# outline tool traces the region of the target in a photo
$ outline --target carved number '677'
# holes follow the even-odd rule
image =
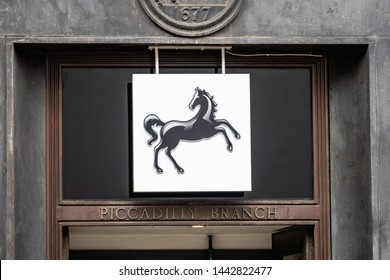
[[[186,21],[194,21],[192,22],[201,21],[206,21],[208,18],[210,11],[211,7],[205,7],[207,6],[203,7],[175,7],[175,19],[188,22]]]

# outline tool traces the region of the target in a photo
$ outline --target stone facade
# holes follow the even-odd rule
[[[330,141],[332,232],[332,259],[390,259],[390,109],[390,0],[272,0],[246,0],[236,18],[226,28],[205,37],[191,38],[178,37],[166,32],[154,24],[145,14],[136,0],[96,0],[92,1],[74,0],[2,0],[0,4],[0,163],[0,259],[45,259],[45,109],[45,48],[64,48],[75,49],[108,48],[114,46],[129,47],[134,45],[165,44],[201,44],[251,45],[263,50],[320,50],[326,52],[328,57],[330,108]]]

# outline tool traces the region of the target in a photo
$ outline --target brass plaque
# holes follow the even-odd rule
[[[139,2],[146,13],[155,23],[167,31],[180,36],[192,37],[208,35],[219,30],[228,24],[238,13],[244,0],[139,0]]]

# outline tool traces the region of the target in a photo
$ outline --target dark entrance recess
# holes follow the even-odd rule
[[[252,191],[243,193],[202,193],[136,194],[132,192],[132,164],[138,164],[132,162],[131,83],[132,73],[153,73],[153,68],[62,68],[62,100],[63,196],[64,200],[77,199],[110,199],[119,200],[166,197],[179,198],[188,197],[207,198],[214,197],[247,199],[313,199],[312,131],[311,86],[311,70],[307,68],[228,68],[227,73],[249,73],[251,77],[252,169]],[[162,68],[160,73],[218,73],[219,68]]]
[[[171,260],[278,260],[289,259],[294,260],[313,259],[313,226],[292,226],[272,234],[272,249],[213,249],[213,237],[209,234],[209,248],[200,250],[180,250],[176,249],[172,250],[89,250],[69,250],[69,259],[78,260]],[[245,238],[245,234],[241,237]]]

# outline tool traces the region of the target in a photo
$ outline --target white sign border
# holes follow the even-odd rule
[[[250,79],[249,74],[168,74],[133,74],[133,81],[133,164],[133,192],[230,192],[251,191],[251,158],[250,115]],[[179,174],[163,150],[159,154],[159,165],[164,171],[161,175],[153,168],[154,148],[160,139],[153,143],[151,147],[146,144],[147,140],[151,138],[143,126],[145,117],[150,114],[157,115],[164,123],[173,120],[185,121],[193,117],[200,108],[191,111],[188,106],[194,94],[197,87],[210,93],[217,105],[216,119],[227,119],[238,132],[241,138],[237,140],[229,127],[224,127],[233,146],[233,152],[228,152],[225,137],[220,133],[208,139],[195,142],[183,141],[172,151],[172,155],[184,170],[184,174]],[[161,104],[168,104],[169,108],[164,108]],[[156,130],[159,134],[160,127]],[[195,172],[198,168],[201,171]]]

